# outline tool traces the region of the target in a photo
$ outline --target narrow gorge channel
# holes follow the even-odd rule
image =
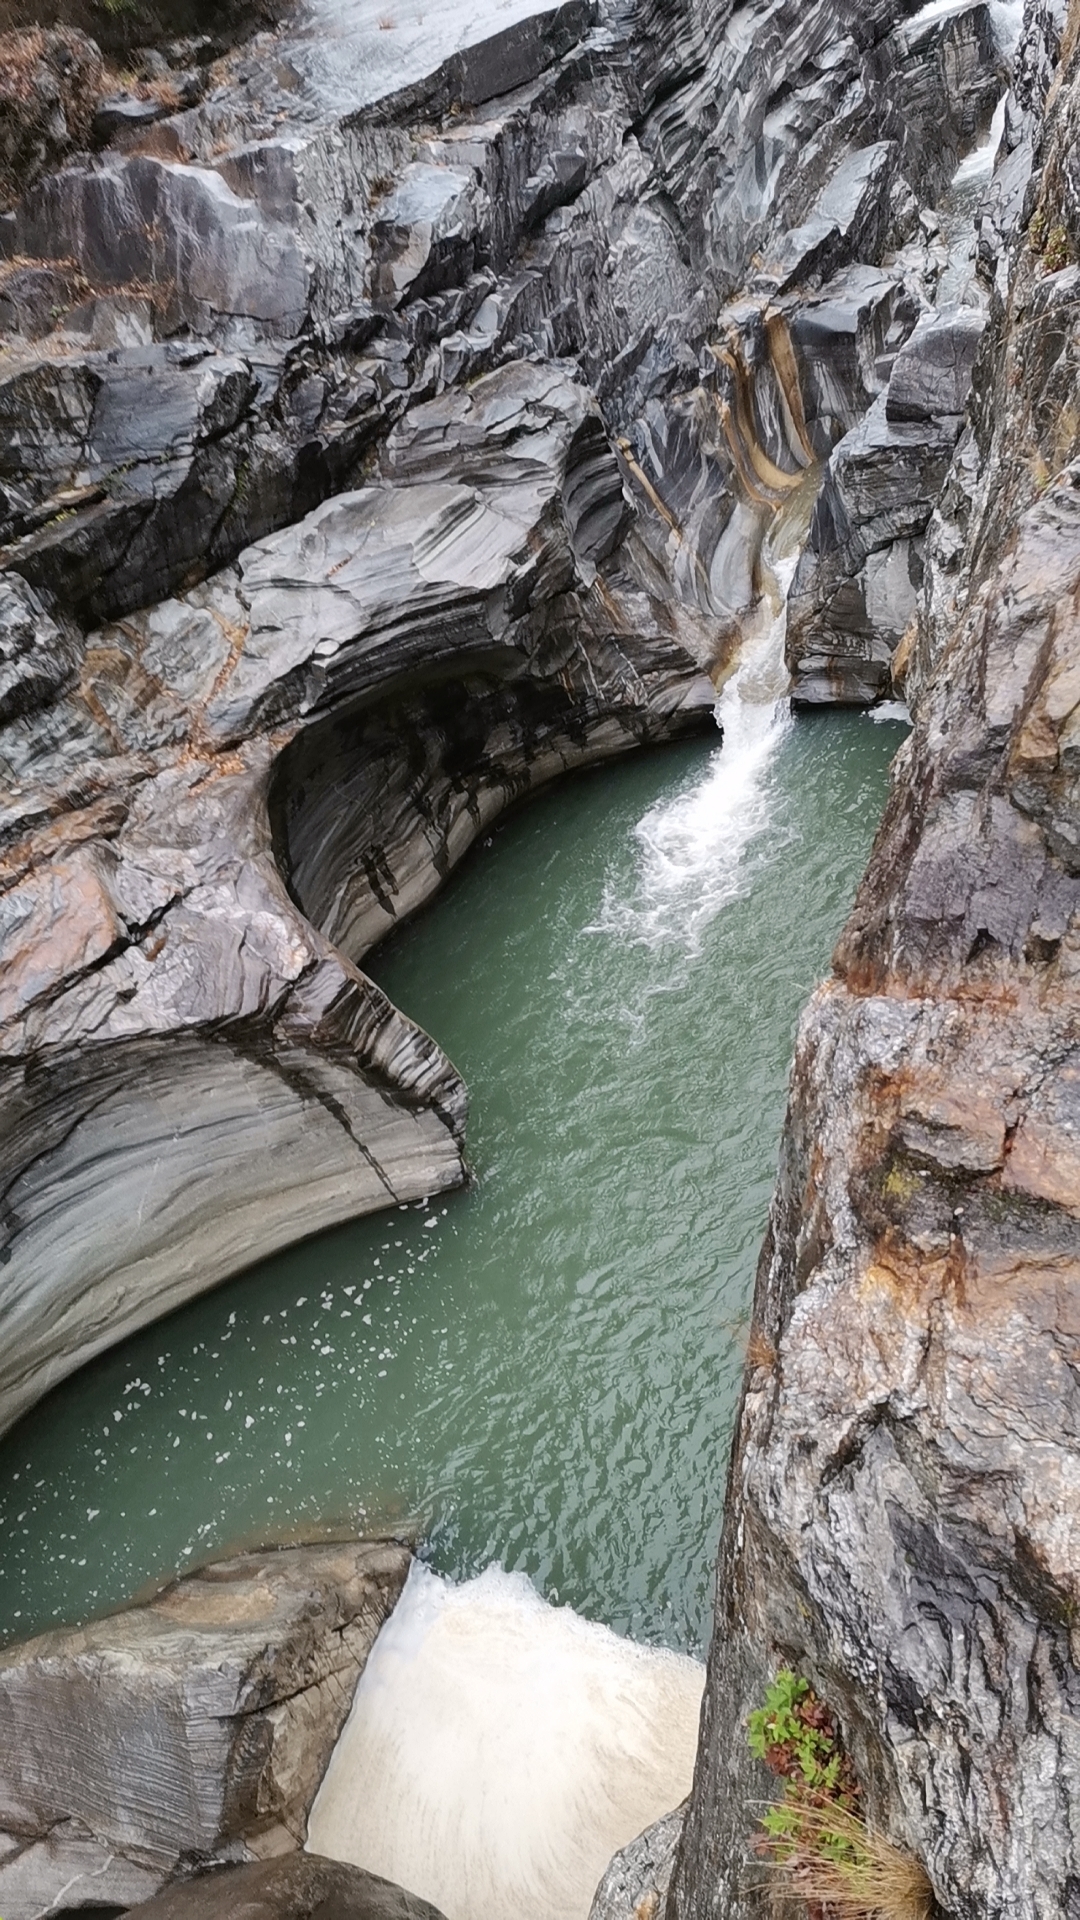
[[[0,1620],[8,1638],[120,1604],[148,1582],[247,1542],[316,1535],[325,1522],[372,1528],[418,1521],[435,1568],[464,1580],[493,1562],[527,1572],[540,1592],[639,1639],[701,1654],[707,1642],[719,1483],[743,1365],[749,1298],[771,1190],[796,1014],[826,963],[869,848],[902,724],[857,712],[788,717],[767,677],[776,657],[761,646],[725,702],[727,744],[704,737],[573,778],[519,810],[476,849],[436,902],[368,964],[386,993],[444,1046],[471,1089],[470,1190],[350,1224],[277,1256],[108,1353],[64,1383],[9,1435],[0,1452]]]
[[[759,1920],[1080,1920],[1080,0],[41,0],[0,0],[0,1912],[6,1920]]]

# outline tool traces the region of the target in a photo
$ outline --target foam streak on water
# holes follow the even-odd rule
[[[635,888],[620,897],[610,885],[605,891],[602,911],[594,929],[655,949],[672,944],[691,956],[699,951],[703,932],[727,903],[745,891],[750,876],[746,853],[771,820],[775,798],[769,776],[775,753],[791,723],[784,653],[788,589],[798,560],[796,553],[776,563],[775,603],[758,636],[745,641],[737,667],[724,686],[715,713],[724,737],[703,777],[674,798],[649,809],[634,829],[639,848]]]
[[[380,1633],[311,1814],[308,1847],[373,1870],[432,1901],[453,1920],[585,1920],[599,1878],[616,1850],[685,1797],[691,1783],[704,1669],[684,1656],[635,1644],[563,1607],[547,1606],[524,1576],[495,1567],[457,1587],[416,1564],[392,1618]]]

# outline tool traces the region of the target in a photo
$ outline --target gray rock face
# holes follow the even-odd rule
[[[880,697],[889,687],[893,652],[915,613],[922,574],[922,535],[939,496],[961,425],[960,417],[923,423],[890,421],[884,396],[861,423],[840,442],[831,455],[789,601],[787,650],[795,700],[804,704],[866,704]]]
[[[444,1920],[437,1907],[373,1873],[316,1855],[306,1853],[215,1872],[167,1889],[136,1909],[140,1920],[233,1920],[312,1920],[316,1914],[323,1920]]]
[[[376,1634],[398,1598],[411,1562],[407,1546],[370,1541],[244,1554],[189,1575],[148,1603],[75,1631],[52,1632],[0,1654],[0,1893],[9,1920],[27,1920],[70,1908],[128,1906],[150,1898],[175,1872],[290,1850],[303,1843],[310,1807]],[[268,1913],[287,1897],[302,1906],[314,1883],[294,1870],[264,1889],[258,1872],[247,1895],[266,1899]]]
[[[986,325],[986,314],[975,308],[957,308],[926,316],[899,349],[890,378],[884,407],[889,422],[923,422],[963,415],[969,396],[976,353]]]
[[[660,1914],[666,1898],[686,1812],[685,1803],[660,1819],[615,1855],[599,1884],[589,1914],[589,1920],[653,1920]]]
[[[34,590],[18,576],[0,576],[0,722],[5,722],[47,704],[73,676],[77,648],[52,620]]]
[[[69,25],[60,30],[44,30],[37,20],[23,32],[16,31],[6,9],[0,30],[0,209],[11,204],[38,176],[87,143],[96,94],[102,84],[103,66],[99,47],[88,35]]]
[[[232,567],[196,589],[90,636],[77,684],[8,724],[7,887],[0,904],[5,1283],[0,1299],[0,1417],[5,1423],[87,1355],[264,1252],[320,1224],[433,1191],[462,1179],[463,1087],[444,1056],[355,967],[367,945],[428,893],[501,804],[562,768],[709,722],[713,689],[681,641],[677,617],[630,578],[620,536],[628,516],[618,461],[584,390],[559,371],[519,363],[413,415],[386,447],[383,476],[246,551]],[[430,799],[411,765],[416,713],[425,717]]]
[[[875,1822],[926,1864],[941,1911],[963,1920],[1046,1920],[1078,1910],[1080,1649],[1076,1636],[1078,1484],[1074,1318],[1080,1260],[1076,958],[1080,910],[1080,820],[1074,740],[1080,696],[1077,268],[1047,261],[1039,224],[1011,248],[1006,304],[993,310],[964,430],[935,520],[909,675],[916,725],[897,762],[888,810],[829,980],[812,998],[800,1028],[776,1194],[758,1275],[754,1343],[732,1463],[700,1760],[669,1909],[673,1916],[750,1916],[758,1900],[748,1848],[755,1810],[774,1784],[747,1751],[744,1720],[780,1663],[802,1670],[838,1714]],[[1057,75],[1028,208],[1049,207],[1075,257],[1080,67],[1075,47]]]

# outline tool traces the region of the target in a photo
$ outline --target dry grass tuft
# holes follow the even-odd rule
[[[798,1899],[829,1914],[831,1920],[931,1920],[935,1902],[929,1878],[920,1862],[869,1827],[859,1816],[836,1806],[817,1808],[804,1806],[793,1812],[789,1838],[769,1837],[770,1896],[779,1901]]]
[[[760,1368],[766,1371],[772,1371],[778,1358],[776,1347],[760,1327],[755,1325],[751,1327],[747,1342],[746,1353],[747,1364],[752,1368]]]
[[[931,1920],[934,1906],[931,1884],[921,1863],[868,1826],[861,1809],[862,1791],[835,1714],[805,1676],[781,1667],[766,1688],[764,1704],[749,1714],[746,1725],[750,1750],[781,1781],[781,1797],[765,1809],[753,1849],[769,1873],[764,1890],[778,1907],[803,1902],[810,1920]]]

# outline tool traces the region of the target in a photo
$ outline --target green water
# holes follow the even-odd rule
[[[759,732],[727,760],[708,739],[634,758],[560,785],[505,822],[469,859],[435,904],[371,961],[374,975],[446,1048],[471,1086],[472,1189],[335,1230],[262,1264],[104,1356],[53,1392],[0,1447],[0,1630],[9,1637],[106,1608],[156,1577],[243,1540],[303,1534],[328,1521],[421,1518],[433,1564],[463,1578],[495,1560],[530,1573],[542,1591],[640,1638],[701,1649],[749,1296],[769,1201],[796,1013],[823,969],[869,848],[900,726],[834,712]]]

